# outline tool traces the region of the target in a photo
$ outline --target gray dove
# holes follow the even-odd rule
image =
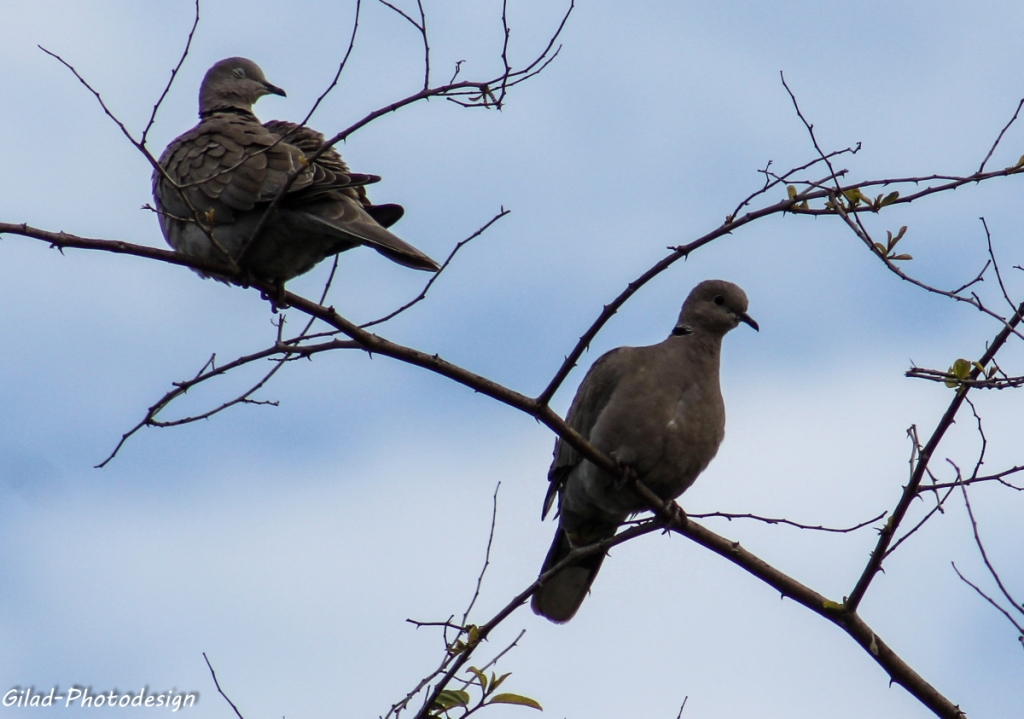
[[[688,488],[713,459],[724,436],[725,410],[718,381],[722,337],[742,321],[758,331],[758,325],[746,312],[749,301],[741,288],[723,280],[707,280],[697,285],[686,299],[672,334],[659,344],[641,347],[620,347],[605,354],[589,369],[568,411],[567,423],[599,450],[634,475],[664,501],[675,499]],[[569,444],[559,439],[555,445],[542,519],[558,498],[559,527],[541,570],[541,575],[565,558],[573,547],[585,546],[613,536],[623,520],[647,507],[618,477],[611,476],[583,458]],[[568,622],[578,610],[604,561],[603,552],[579,559],[546,580],[534,593],[531,606],[535,612],[557,623]]]
[[[321,147],[325,139],[320,133],[294,123],[275,120],[262,125],[252,111],[252,104],[266,94],[286,95],[283,90],[267,82],[261,69],[251,60],[235,57],[217,62],[206,74],[199,92],[199,124],[172,142],[163,153],[153,177],[153,192],[162,232],[170,246],[192,258],[229,266],[228,255],[248,277],[280,284],[307,271],[326,257],[364,244],[396,262],[419,270],[438,271],[438,263],[385,229],[403,216],[399,205],[372,205],[363,186],[380,180],[378,176],[352,173],[333,147],[312,162],[306,159]],[[302,170],[254,241],[250,240],[268,207],[284,186],[290,172]]]

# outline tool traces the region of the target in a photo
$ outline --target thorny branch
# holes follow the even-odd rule
[[[916,367],[912,367],[906,371],[905,376],[909,378],[917,378],[937,382],[959,384],[976,389],[1008,389],[1024,386],[1024,377],[1020,376],[1006,377],[994,377],[990,378],[982,377],[975,379],[960,379],[950,372]]]
[[[817,525],[811,525],[800,523],[784,518],[770,518],[747,513],[736,514],[734,513],[712,512],[710,513],[689,513],[688,516],[692,518],[724,518],[729,520],[738,519],[749,519],[772,525],[780,524],[806,530],[811,530],[832,533],[850,533],[871,525],[884,517],[887,512],[883,512],[877,516],[846,528],[834,528]]]
[[[113,450],[96,468],[102,468],[116,456],[127,440],[145,427],[171,427],[209,418],[231,407],[241,404],[264,404],[277,406],[276,402],[251,400],[252,395],[267,383],[287,361],[298,358],[309,358],[320,352],[359,348],[357,343],[335,339],[317,344],[309,344],[310,340],[336,336],[336,332],[309,334],[315,319],[311,318],[298,336],[286,340],[282,338],[284,314],[278,323],[278,337],[271,347],[236,359],[219,367],[215,365],[215,354],[191,380],[175,382],[173,388],[148,409],[143,419],[122,436]],[[157,416],[173,402],[198,385],[229,373],[253,362],[275,358],[274,365],[261,379],[235,398],[205,412],[171,421],[158,421]],[[418,296],[382,318],[363,324],[364,328],[388,321],[425,299],[429,290],[461,248],[480,235],[510,211],[501,208],[500,212],[467,238],[457,243],[438,271],[431,276]],[[326,299],[338,266],[337,254],[318,303],[323,304]]]
[[[1016,110],[1011,118],[999,133],[991,148],[979,166],[978,173],[984,172],[985,167],[988,161],[994,153],[1005,134],[1018,118],[1021,110],[1024,105],[1024,99],[1021,99],[1018,104]]]
[[[427,87],[403,99],[372,112],[324,142],[321,148],[307,157],[308,163],[312,164],[323,154],[358,130],[379,118],[401,108],[432,97],[440,97],[455,101],[468,107],[476,107],[501,109],[506,89],[528,80],[544,70],[551,61],[559,54],[560,48],[552,50],[574,7],[574,0],[570,0],[570,5],[544,50],[525,67],[505,73],[489,81],[461,81],[435,87]],[[305,167],[299,166],[289,174],[275,198],[269,205],[249,238],[246,250],[252,247],[258,239],[269,221],[274,217],[283,199],[298,177],[304,172]],[[501,86],[501,92],[496,98],[490,88],[497,84]],[[468,97],[468,102],[457,101],[458,97]]]
[[[193,38],[199,23],[200,15],[200,0],[195,0],[195,10],[193,24],[188,34],[185,46],[181,56],[178,62],[171,72],[167,83],[154,106],[149,119],[141,135],[139,143],[143,147],[146,145],[148,134],[154,123],[160,107],[170,90],[174,82],[190,51]]]
[[[493,543],[497,517],[497,502],[498,492],[501,485],[500,480],[496,485],[492,500],[492,514],[489,533],[485,553],[485,559],[478,576],[475,589],[471,599],[463,615],[462,622],[463,628],[467,625],[469,616],[479,596],[485,574],[490,564],[491,551]]]
[[[956,392],[952,401],[933,432],[932,436],[920,451],[912,478],[905,488],[902,496],[892,513],[889,521],[881,532],[877,545],[865,569],[848,599],[851,608],[856,609],[873,578],[881,568],[882,561],[887,553],[888,546],[915,496],[934,453],[946,432],[952,424],[961,405],[965,400],[970,389],[969,384],[963,384]],[[1024,315],[1024,303],[1017,308],[1012,318],[1006,323],[970,372],[968,380],[975,381],[981,373],[979,367],[986,367],[1011,335],[1016,333],[1016,328]]]

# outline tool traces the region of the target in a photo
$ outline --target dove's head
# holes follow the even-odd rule
[[[252,106],[260,97],[269,94],[285,96],[284,90],[269,83],[258,65],[252,61],[242,57],[234,57],[219,61],[208,70],[200,87],[200,117],[217,111],[236,110],[251,112]]]
[[[676,326],[673,331],[673,335],[685,335],[698,331],[721,336],[738,326],[741,322],[748,324],[755,330],[759,330],[758,324],[747,314],[748,302],[747,296],[739,286],[723,280],[706,280],[697,285],[691,292],[684,303]]]

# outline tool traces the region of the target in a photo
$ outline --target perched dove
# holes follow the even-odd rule
[[[708,280],[696,285],[684,303],[677,324],[666,341],[647,347],[620,347],[603,355],[589,370],[577,392],[567,416],[567,423],[599,450],[636,474],[637,478],[665,501],[683,494],[713,459],[724,436],[725,412],[719,381],[721,343],[725,334],[743,322],[758,330],[758,325],[746,312],[749,301],[741,288],[724,280]],[[583,459],[570,445],[559,439],[555,446],[542,518],[547,515],[557,495],[559,502],[559,527],[542,569],[542,574],[564,559],[573,547],[585,546],[613,536],[621,522],[646,507],[622,482]],[[546,580],[532,596],[533,611],[555,622],[568,622],[579,609],[604,559],[603,552],[582,558]]]
[[[398,263],[421,270],[438,271],[438,263],[385,229],[404,214],[400,205],[371,205],[362,186],[380,180],[377,176],[352,173],[333,147],[312,162],[307,159],[324,144],[323,135],[306,127],[278,120],[262,125],[252,112],[252,105],[265,94],[286,95],[283,90],[267,82],[259,66],[246,58],[229,58],[212,65],[202,82],[199,99],[200,123],[168,145],[153,176],[153,191],[162,231],[169,244],[189,257],[230,266],[226,254],[249,276],[279,284],[305,272],[326,257],[365,244]],[[290,172],[302,170],[253,243],[251,239],[268,207],[284,186]]]

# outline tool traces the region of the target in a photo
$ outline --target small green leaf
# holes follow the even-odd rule
[[[470,700],[470,696],[467,692],[460,690],[442,690],[439,694],[434,703],[438,707],[447,710],[457,706],[467,706]]]
[[[954,376],[961,380],[966,380],[969,376],[971,368],[971,364],[967,359],[960,358],[955,361],[951,369]]]
[[[892,261],[898,261],[911,260],[913,259],[912,255],[908,254],[900,254],[898,255],[893,255],[886,258]]]
[[[543,711],[542,706],[535,700],[521,695],[510,693],[503,693],[494,696],[486,703],[491,704],[497,703],[502,704],[512,704],[525,706],[537,709]]]
[[[843,194],[851,205],[855,206],[862,201],[867,201],[867,198],[863,194],[859,188],[851,188],[851,189],[843,191]]]
[[[797,188],[792,185],[787,185],[787,193],[790,200],[795,199],[798,194]],[[1021,159],[1024,160],[1024,158]]]
[[[476,677],[480,684],[482,691],[486,692],[487,688],[488,682],[486,675],[478,669],[474,667],[469,667],[467,671],[473,673]]]
[[[830,600],[824,600],[823,605],[824,609],[834,611],[842,611],[844,608],[844,604],[835,602]]]
[[[492,691],[502,684],[508,676],[510,676],[511,672],[506,673],[496,679],[492,671],[492,677],[491,681]]]
[[[881,244],[882,243],[875,242],[874,247],[879,254],[885,256],[887,251],[886,247]]]
[[[899,191],[894,191],[882,199],[879,204],[880,207],[883,207],[893,203],[899,198]]]

